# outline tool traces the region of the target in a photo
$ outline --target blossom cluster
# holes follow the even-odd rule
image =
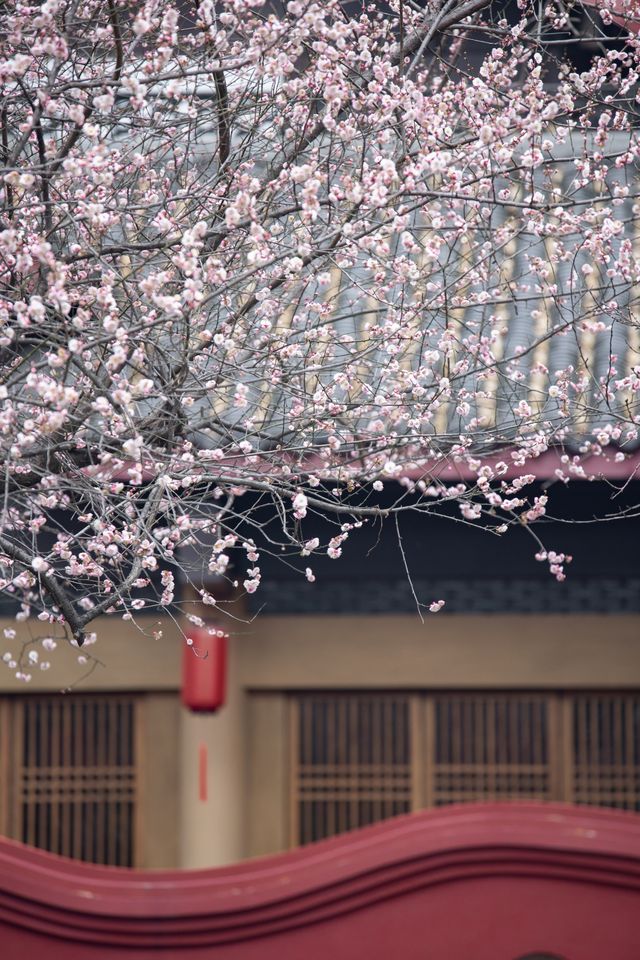
[[[90,622],[107,613],[129,618],[175,604],[181,551],[201,547],[207,572],[250,594],[260,589],[259,548],[296,564],[316,551],[337,560],[365,518],[390,516],[407,505],[427,512],[454,501],[461,520],[497,531],[528,528],[549,512],[548,498],[530,494],[536,459],[558,449],[562,482],[585,476],[584,458],[625,459],[638,441],[640,373],[637,340],[639,261],[636,237],[640,52],[631,5],[599,2],[589,13],[596,34],[620,23],[618,42],[603,45],[580,72],[557,52],[582,4],[519,2],[517,15],[505,17],[502,4],[450,2],[367,4],[351,12],[337,0],[291,0],[277,11],[261,0],[182,2],[117,0],[8,0],[0,45],[2,175],[0,181],[0,439],[4,467],[0,548],[0,590],[16,599],[19,620],[35,619],[84,643]],[[310,513],[336,521],[325,543],[304,533]],[[559,580],[570,558],[537,546]],[[24,678],[30,671],[10,650],[7,662]],[[202,583],[195,585],[210,607],[217,599]],[[263,520],[266,502],[281,532]],[[301,564],[300,578],[314,582],[314,570]]]

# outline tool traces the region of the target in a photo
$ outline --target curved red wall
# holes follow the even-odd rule
[[[146,872],[90,866],[47,854],[7,840],[0,841],[0,955],[3,960],[86,960],[166,958],[245,960],[344,960],[359,957],[375,960],[513,960],[531,954],[548,954],[571,960],[637,960],[640,955],[640,816],[552,805],[498,804],[449,808],[407,816],[289,853],[212,871]]]

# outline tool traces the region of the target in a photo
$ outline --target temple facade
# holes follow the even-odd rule
[[[528,531],[512,531],[504,540],[445,518],[416,516],[400,530],[406,565],[401,561],[396,528],[364,529],[338,560],[316,564],[313,585],[294,577],[289,568],[262,558],[265,592],[230,605],[230,616],[212,617],[210,607],[199,612],[229,633],[225,704],[215,713],[194,713],[181,704],[182,662],[189,625],[176,607],[176,619],[143,616],[136,623],[112,617],[97,622],[96,664],[78,664],[79,649],[60,643],[48,671],[33,670],[30,685],[19,685],[9,670],[0,674],[0,832],[38,847],[93,862],[148,867],[205,867],[281,851],[407,812],[459,802],[533,800],[640,810],[640,570],[637,551],[638,519],[629,516],[596,525],[588,521],[611,495],[612,481],[561,486],[551,498],[554,519],[538,529],[546,544],[574,556],[565,582],[557,583],[536,559]],[[19,634],[4,644],[13,651],[33,640],[7,613],[2,626]],[[445,606],[435,616],[415,606],[444,598]],[[628,482],[619,497],[637,503],[638,482]]]

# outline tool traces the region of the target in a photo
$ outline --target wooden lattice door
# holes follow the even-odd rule
[[[48,696],[33,695],[5,699],[0,717],[0,753],[2,781],[2,832],[25,843],[67,856],[96,863],[124,866],[136,864],[136,826],[139,788],[138,701],[134,695],[90,695]]]
[[[290,840],[293,845],[319,839],[409,811],[453,803],[504,800],[559,801],[640,811],[640,692],[473,692],[423,693],[297,693],[289,696],[290,752]]]
[[[568,772],[571,781],[567,784],[567,793],[573,802],[636,811],[640,811],[640,694],[613,694],[574,694],[564,706],[569,716],[565,725],[571,733],[572,742],[567,746],[571,761]]]
[[[295,799],[291,820],[291,839],[294,844],[320,839],[410,811],[413,805],[413,788],[411,752],[411,700],[406,695],[355,695],[311,695],[295,698],[292,703],[294,712],[292,727],[295,759]]]
[[[511,693],[482,694],[462,693],[436,695],[420,698],[428,755],[424,755],[424,806],[439,806],[449,803],[510,799],[558,800],[559,785],[557,773],[560,757],[558,753],[559,713],[558,698],[547,694]]]

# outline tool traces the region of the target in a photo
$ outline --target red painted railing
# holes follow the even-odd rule
[[[640,955],[640,816],[552,805],[498,804],[447,808],[407,816],[282,855],[204,871],[148,872],[96,867],[53,856],[6,840],[0,840],[0,957],[4,960],[75,960],[169,958],[192,960],[344,960],[354,958],[375,960],[515,960],[528,955],[546,955],[574,960],[637,960]]]

